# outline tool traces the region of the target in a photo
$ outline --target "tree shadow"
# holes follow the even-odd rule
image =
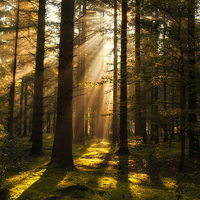
[[[99,184],[98,182],[99,178],[105,176],[105,174],[106,170],[109,165],[109,162],[114,154],[115,149],[116,145],[117,144],[111,144],[110,148],[108,153],[106,153],[105,157],[104,157],[102,162],[97,165],[97,167],[93,168],[95,167],[87,167],[87,169],[94,169],[93,171],[89,171],[87,172],[94,176],[88,180],[89,185],[90,184],[92,184],[92,186],[98,188],[97,190],[99,191]]]
[[[117,178],[117,188],[116,188],[118,196],[122,199],[133,199],[132,193],[130,187],[129,183],[130,185],[129,176],[128,178],[129,172],[128,161],[129,155],[119,155],[118,171]]]
[[[57,193],[58,185],[59,183],[64,180],[67,175],[67,181],[69,178],[70,182],[72,180],[71,173],[72,175],[80,170],[75,169],[70,169],[60,168],[53,165],[52,166],[46,165],[46,170],[41,176],[38,180],[25,190],[23,192],[18,199],[23,199],[21,200],[28,199],[34,199],[34,195],[36,200],[36,198],[48,199],[50,198],[59,199],[59,196],[59,195],[63,195],[58,193],[60,192],[58,191]],[[74,155],[74,159],[76,159],[81,156],[85,153],[87,148],[92,144],[90,142],[87,144],[82,148],[82,147],[78,145],[78,147],[76,144],[76,148],[81,148],[81,154],[78,153],[78,151],[75,151],[73,157]],[[40,170],[41,168],[45,170],[45,169],[43,164],[43,168],[41,167],[40,166]],[[36,175],[38,172],[38,168],[35,172]],[[54,195],[54,194],[58,195],[58,197]],[[27,179],[27,183],[28,185],[28,181]]]
[[[64,169],[57,169],[49,167],[48,167],[41,177],[40,178],[40,179],[33,184],[20,195],[19,200],[29,199],[31,195],[32,200],[33,199],[35,194],[39,199],[44,197],[48,195],[49,196],[53,195],[54,190],[57,186],[60,181],[62,181],[67,174],[68,171]]]

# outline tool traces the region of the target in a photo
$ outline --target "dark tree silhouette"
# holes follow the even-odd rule
[[[61,167],[68,168],[73,168],[74,166],[73,162],[72,149],[72,100],[73,78],[73,63],[72,65],[73,57],[73,38],[74,32],[73,28],[74,22],[73,24],[74,16],[74,0],[62,0],[61,9],[61,19],[60,42],[59,65],[58,83],[57,118],[56,129],[51,160],[51,164],[56,164]]]
[[[117,153],[122,154],[128,154],[129,152],[128,148],[127,121],[127,9],[127,0],[123,0],[125,1],[122,1],[122,18],[121,37],[121,78],[120,89],[121,87],[120,96],[120,136],[119,149],[117,152]]]
[[[45,8],[46,0],[40,0],[39,3],[38,24],[37,42],[36,61],[35,75],[34,88],[34,98],[33,109],[32,130],[32,145],[31,154],[34,155],[42,155],[43,153],[42,144],[43,124],[43,83],[44,79],[43,75],[44,67],[44,54],[45,34]]]
[[[118,142],[119,138],[118,123],[117,103],[117,0],[114,0],[114,70],[113,77],[114,75],[113,86],[113,139],[112,137],[113,142]]]
[[[19,25],[19,15],[20,1],[18,0],[17,5],[17,10],[16,27],[15,43],[14,52],[14,63],[12,71],[12,82],[10,88],[9,101],[9,105],[8,122],[7,131],[11,134],[13,134],[13,122],[14,108],[14,104],[15,88],[15,79],[17,64],[17,58],[18,42]]]
[[[196,113],[197,107],[197,91],[196,80],[197,82],[196,71],[197,71],[195,54],[196,50],[195,46],[195,12],[196,4],[195,0],[188,0],[188,80],[189,84],[188,93],[188,104],[189,112],[188,119],[189,127],[188,131],[189,135],[189,156],[192,157],[200,156],[199,139],[199,137],[197,131],[197,117]]]

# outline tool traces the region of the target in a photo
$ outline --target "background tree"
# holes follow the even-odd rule
[[[112,137],[113,142],[118,142],[119,138],[118,121],[118,117],[117,106],[118,108],[117,99],[117,87],[118,83],[117,74],[117,28],[118,30],[117,21],[117,0],[114,0],[114,63],[113,78],[114,76],[113,83],[113,139]]]
[[[188,0],[188,85],[189,83],[188,90],[188,107],[189,111],[188,118],[189,128],[188,126],[189,142],[189,156],[192,157],[200,156],[199,139],[198,131],[197,118],[197,113],[196,115],[197,109],[197,78],[196,73],[197,75],[196,56],[196,52],[195,25],[195,19],[196,1],[194,0]]]
[[[44,79],[43,75],[44,65],[44,59],[45,31],[45,8],[46,0],[39,0],[38,24],[37,42],[36,59],[35,75],[34,88],[34,98],[33,109],[32,130],[32,145],[31,154],[34,155],[39,155],[43,154],[42,144],[43,124],[43,83]]]
[[[15,80],[17,64],[17,58],[18,42],[19,25],[19,12],[20,4],[19,0],[18,0],[17,5],[17,9],[16,26],[16,30],[15,41],[14,56],[14,60],[12,72],[12,83],[10,87],[9,104],[9,109],[8,120],[8,124],[7,129],[10,134],[14,133],[13,132],[13,121],[14,109],[14,105],[15,89]]]

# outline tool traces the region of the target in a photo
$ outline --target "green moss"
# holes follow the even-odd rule
[[[21,162],[18,168],[13,168],[10,162],[6,163],[5,184],[6,188],[10,190],[10,199],[49,200],[57,199],[61,200],[68,199],[111,200],[125,199],[129,200],[145,199],[143,200],[157,199],[168,200],[166,199],[176,200],[178,192],[184,199],[200,199],[200,185],[199,181],[200,177],[199,166],[199,160],[193,162],[186,160],[186,167],[187,173],[181,175],[177,173],[180,154],[180,145],[178,141],[173,141],[173,145],[170,149],[167,144],[160,144],[156,146],[150,143],[145,146],[134,140],[130,141],[130,148],[131,154],[128,156],[120,156],[115,154],[117,147],[105,141],[95,140],[88,140],[83,144],[74,144],[73,149],[74,161],[76,169],[70,171],[48,166],[51,154],[53,141],[53,135],[49,134],[44,134],[44,155],[39,157],[32,157],[28,154],[32,146],[28,138],[15,138],[15,142],[20,144],[18,151]],[[179,178],[179,186],[176,185]],[[196,170],[193,169],[196,165]]]

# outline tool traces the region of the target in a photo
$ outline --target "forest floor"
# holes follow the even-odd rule
[[[62,169],[48,167],[52,150],[53,134],[44,134],[44,155],[39,157],[32,157],[29,155],[31,144],[28,138],[15,137],[14,139],[1,140],[1,177],[0,200],[4,200],[8,199],[13,200],[62,200],[75,199],[98,200],[135,200],[139,199],[150,200],[179,200],[183,199],[200,200],[200,160],[190,160],[186,159],[186,165],[183,173],[178,172],[180,152],[180,142],[174,140],[171,147],[167,144],[154,145],[150,142],[146,145],[141,144],[139,140],[130,139],[129,144],[130,155],[125,156],[114,154],[117,150],[117,146],[107,141],[93,140],[88,140],[83,144],[73,144],[73,150],[74,162],[76,169],[69,171]]]

